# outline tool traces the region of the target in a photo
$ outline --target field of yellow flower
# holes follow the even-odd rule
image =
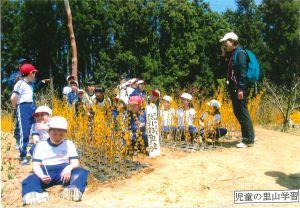
[[[113,119],[110,108],[103,110],[96,110],[94,115],[90,116],[83,112],[76,115],[74,110],[74,106],[68,106],[65,100],[59,99],[53,96],[49,101],[41,100],[37,103],[40,105],[47,105],[52,108],[54,116],[58,115],[66,118],[69,126],[67,137],[73,140],[76,144],[80,152],[83,163],[87,164],[90,168],[94,168],[94,172],[100,172],[99,178],[105,175],[111,176],[118,175],[122,175],[128,173],[128,167],[133,160],[134,156],[139,155],[143,156],[145,152],[136,146],[132,147],[130,139],[131,135],[127,128],[129,125],[129,117],[124,121],[119,116],[117,120]],[[222,118],[222,122],[221,126],[228,129],[228,133],[227,137],[239,136],[239,125],[233,113],[230,99],[227,98],[226,93],[222,90],[218,90],[213,97],[221,103],[221,107],[220,111]],[[266,112],[261,109],[262,93],[261,93],[249,99],[248,104],[249,111],[254,124],[261,123],[262,120],[274,123],[280,123],[282,119],[279,113],[273,110]],[[207,103],[210,99],[199,99],[195,96],[192,103],[196,112],[195,126],[199,128],[199,121],[202,113],[209,110]],[[2,112],[1,121],[2,132],[7,132],[12,133],[14,127],[13,114],[9,112]],[[172,108],[177,109],[181,107],[181,103],[180,99],[175,97],[171,105]],[[297,123],[300,114],[296,113],[292,117]],[[138,135],[138,144],[143,144],[143,139]],[[186,142],[190,142],[189,134],[186,131]],[[174,124],[176,127],[177,123],[175,118]],[[167,138],[161,138],[162,142]],[[196,141],[201,143],[201,139]]]

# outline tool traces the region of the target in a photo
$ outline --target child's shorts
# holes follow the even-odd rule
[[[176,127],[172,126],[163,126],[162,131],[164,133],[171,133],[175,131],[176,129]]]

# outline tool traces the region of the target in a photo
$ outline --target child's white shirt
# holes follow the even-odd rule
[[[214,121],[215,125],[216,123],[220,123],[221,121],[221,115],[219,114],[215,114],[214,117]]]
[[[34,151],[33,158],[33,162],[42,162],[43,165],[56,165],[64,163],[68,163],[72,159],[78,159],[78,155],[77,150],[73,142],[69,140],[65,139],[62,143],[58,145],[54,145],[51,141],[49,137],[47,140],[42,141],[38,143]]]
[[[70,90],[72,90],[70,86],[65,86],[63,89],[63,95],[67,96],[68,93],[72,91]]]
[[[221,121],[221,115],[218,113],[213,115],[209,115],[206,113],[205,112],[206,116],[204,116],[204,120],[205,121],[200,120],[200,124],[203,128],[205,124],[208,126],[215,125],[215,124],[219,124]],[[203,122],[204,122],[206,123],[204,124]]]
[[[31,135],[33,136],[37,135],[39,139],[40,140],[36,142],[47,140],[49,137],[49,130],[42,128],[44,129],[40,129],[36,128],[36,124],[38,123],[34,123],[31,128]],[[42,123],[40,124],[45,125],[45,127],[49,126],[49,123]]]
[[[191,108],[187,110],[180,109],[179,108],[177,112],[178,120],[178,126],[194,126],[194,122],[196,115],[196,110],[195,112],[194,108]]]
[[[14,86],[13,92],[17,93],[19,95],[17,100],[17,104],[28,102],[33,102],[33,88],[31,84],[23,80],[19,80]]]
[[[172,108],[168,110],[161,110],[160,114],[162,118],[162,125],[165,126],[170,126],[174,124],[174,122],[175,110]]]

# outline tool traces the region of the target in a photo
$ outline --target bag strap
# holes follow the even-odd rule
[[[239,51],[244,51],[244,52],[246,56],[246,62],[249,63],[250,61],[250,59],[246,49],[242,48],[238,49],[237,48],[234,52],[233,56],[235,57],[233,59],[236,63],[237,58],[237,55]]]

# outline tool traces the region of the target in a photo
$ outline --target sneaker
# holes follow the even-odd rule
[[[30,192],[23,196],[22,201],[24,206],[25,205],[29,205],[38,204],[44,202],[49,201],[49,196],[48,192],[39,193],[37,192]]]
[[[254,143],[248,144],[246,144],[242,142],[238,143],[236,146],[237,148],[241,148],[252,147],[254,146]]]
[[[21,164],[22,166],[29,165],[29,161],[26,157],[22,157],[24,158],[21,158]]]
[[[74,202],[80,201],[82,197],[82,193],[76,188],[74,187],[70,187],[72,188],[65,188],[60,194],[60,198],[66,199],[70,201],[76,201]]]

